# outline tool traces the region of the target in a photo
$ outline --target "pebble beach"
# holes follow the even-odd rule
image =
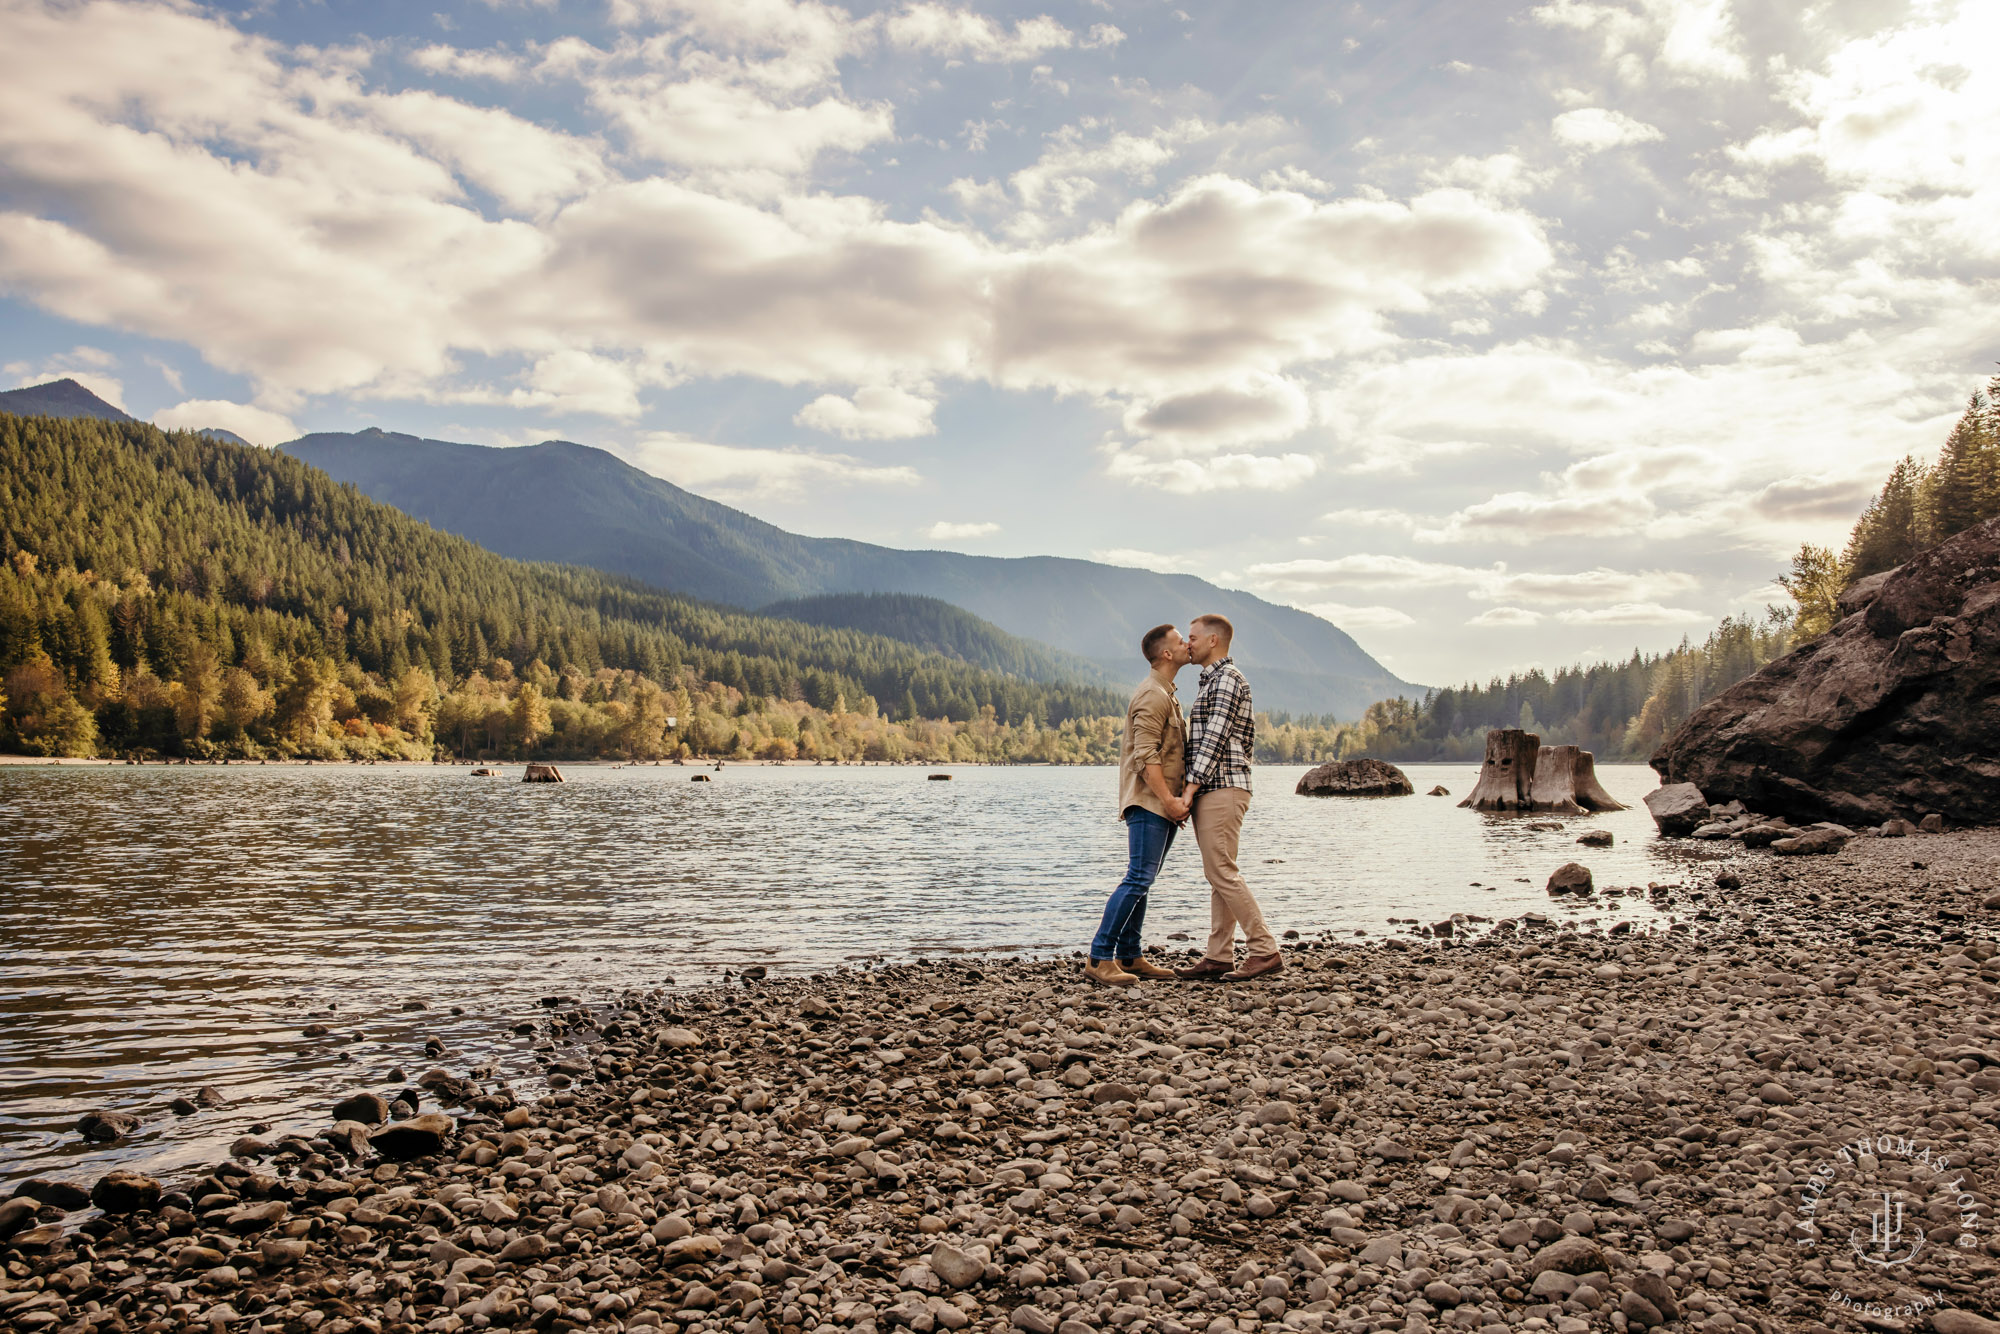
[[[416,1069],[328,1093],[323,1131],[238,1142],[231,1157],[181,1179],[112,1171],[91,1190],[32,1181],[0,1208],[0,1321],[18,1330],[454,1331],[492,1327],[706,1334],[881,1334],[971,1329],[1039,1334],[1282,1334],[1286,1331],[1530,1331],[1934,1329],[1940,1334],[2000,1334],[2000,1236],[1992,1228],[2000,1135],[2000,833],[1857,839],[1835,856],[1784,859],[1746,850],[1713,882],[1663,888],[1682,920],[1613,929],[1519,917],[1414,939],[1287,941],[1284,973],[1242,986],[1156,982],[1125,990],[1087,987],[1075,961],[959,960],[630,995],[605,1008],[554,995],[531,1017],[548,1078],[529,1100],[475,1068]]]

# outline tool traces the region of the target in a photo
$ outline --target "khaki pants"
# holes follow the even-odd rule
[[[1244,789],[1224,788],[1201,793],[1194,802],[1192,821],[1206,876],[1211,886],[1211,929],[1206,950],[1207,959],[1233,964],[1235,928],[1241,925],[1251,957],[1278,953],[1278,943],[1265,924],[1260,908],[1237,867],[1239,837],[1251,794]]]

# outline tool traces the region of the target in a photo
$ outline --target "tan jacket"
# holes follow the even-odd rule
[[[1155,669],[1136,689],[1130,699],[1120,752],[1120,781],[1117,810],[1122,820],[1128,808],[1136,805],[1166,819],[1167,812],[1145,781],[1144,770],[1149,764],[1160,764],[1168,791],[1179,792],[1185,773],[1186,724],[1170,677]]]

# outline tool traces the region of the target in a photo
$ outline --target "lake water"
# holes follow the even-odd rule
[[[530,1042],[507,1031],[549,994],[599,1000],[625,988],[706,985],[749,963],[795,973],[919,956],[1053,953],[1084,949],[1124,864],[1124,832],[1111,811],[1115,774],[1106,768],[954,768],[948,783],[915,768],[735,767],[694,784],[690,767],[566,767],[566,785],[522,785],[518,765],[491,780],[446,767],[42,767],[0,766],[0,1184],[43,1173],[89,1182],[113,1160],[167,1168],[213,1155],[258,1121],[281,1129],[325,1125],[325,1108],[346,1093],[431,1067],[424,1041],[443,1038],[454,1071],[485,1062],[531,1080]],[[1261,766],[1239,858],[1274,931],[1395,934],[1395,919],[1524,912],[1658,922],[1645,901],[1624,897],[1571,908],[1541,888],[1556,865],[1583,859],[1603,886],[1689,880],[1699,850],[1658,840],[1639,798],[1658,781],[1644,766],[1605,766],[1599,776],[1632,810],[1564,820],[1561,832],[1529,830],[1530,818],[1457,810],[1475,766],[1405,766],[1419,794],[1442,782],[1453,798],[1311,799],[1291,793],[1303,767]],[[1147,939],[1205,935],[1208,896],[1192,837],[1182,836],[1152,894]],[[147,1122],[129,1143],[84,1146],[71,1126],[92,1107],[128,1109]],[[229,1103],[182,1119],[166,1104],[209,1084]],[[1578,849],[1574,834],[1593,825],[1615,833],[1612,849]],[[315,1019],[335,1029],[329,1038],[300,1036]]]

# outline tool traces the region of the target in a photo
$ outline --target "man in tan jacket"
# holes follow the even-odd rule
[[[1131,696],[1120,752],[1120,781],[1117,808],[1128,829],[1129,861],[1127,875],[1108,900],[1084,975],[1100,985],[1131,986],[1142,978],[1172,978],[1174,973],[1143,958],[1141,935],[1148,894],[1180,824],[1188,818],[1189,802],[1178,795],[1185,772],[1185,724],[1174,688],[1175,674],[1189,660],[1183,638],[1173,625],[1161,625],[1147,632],[1139,645],[1152,670]]]

